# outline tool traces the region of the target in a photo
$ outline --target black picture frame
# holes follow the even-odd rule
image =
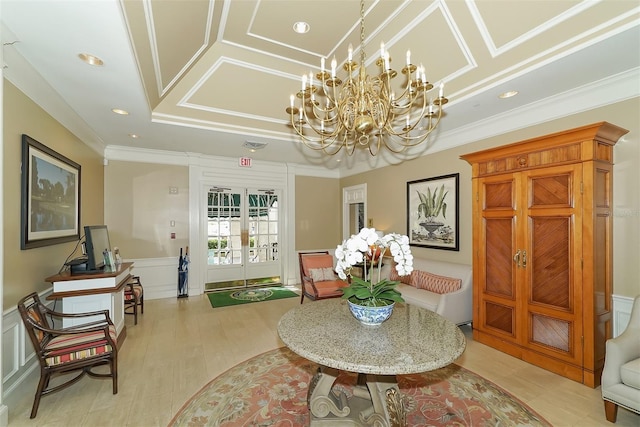
[[[60,154],[32,138],[23,134],[22,139],[21,213],[21,249],[29,249],[68,242],[80,239],[80,202],[81,166],[77,163]]]
[[[407,182],[407,234],[410,246],[414,246],[455,251],[459,251],[459,173],[440,176]]]

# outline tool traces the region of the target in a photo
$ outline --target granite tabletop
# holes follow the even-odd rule
[[[379,326],[363,325],[351,315],[346,300],[336,298],[302,304],[286,313],[279,321],[278,332],[282,340],[292,351],[309,360],[328,367],[352,372],[381,375],[390,375],[416,373],[434,370],[454,362],[464,351],[466,344],[464,334],[456,325],[439,315],[426,309],[404,303],[396,303],[392,316]]]

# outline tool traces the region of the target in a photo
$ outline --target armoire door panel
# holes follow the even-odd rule
[[[530,278],[529,282],[531,299],[531,303],[538,303],[543,304],[567,311],[572,310],[572,306],[571,243],[570,239],[572,218],[564,217],[535,217],[530,219],[531,223],[529,269]]]
[[[512,258],[514,253],[513,244],[514,227],[512,218],[485,218],[485,270],[486,274],[485,279],[485,293],[509,298],[513,298],[515,294],[514,287],[514,275]]]
[[[515,317],[514,308],[512,307],[488,301],[484,301],[484,326],[507,334],[514,337],[515,331]]]
[[[513,209],[515,205],[514,196],[514,183],[511,181],[488,182],[484,183],[484,194],[483,199],[484,203],[483,210],[502,209]]]
[[[572,178],[571,173],[561,173],[536,177],[532,178],[530,184],[530,207],[570,207],[573,199],[572,192]]]
[[[562,320],[535,314],[531,314],[531,321],[532,328],[531,333],[531,343],[545,346],[552,350],[556,350],[571,356],[574,352],[571,337],[574,335],[572,329],[572,323],[567,321]]]

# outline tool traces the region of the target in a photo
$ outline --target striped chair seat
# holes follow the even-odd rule
[[[135,300],[139,300],[143,292],[142,286],[138,285],[134,285],[132,286],[133,290],[132,292],[128,287],[124,294],[125,300],[128,301]]]
[[[48,366],[54,366],[103,354],[111,351],[112,347],[108,343],[102,331],[98,331],[69,335],[58,336],[52,339],[44,348],[46,356],[46,362]],[[112,339],[116,342],[117,338],[116,330],[114,325],[109,325],[109,333]]]

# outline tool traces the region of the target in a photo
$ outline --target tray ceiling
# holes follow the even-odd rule
[[[109,0],[86,2],[4,0],[2,14],[4,41],[17,41],[10,48],[28,61],[95,133],[104,146],[124,146],[312,164],[336,167],[335,160],[300,147],[291,131],[285,111],[291,94],[299,90],[301,74],[319,70],[320,57],[344,61],[349,43],[355,47],[354,58],[359,58],[359,1],[244,0],[240,1]],[[450,99],[437,136],[408,156],[416,156],[469,141],[457,141],[452,136],[475,125],[499,121],[503,117],[552,101],[560,95],[637,71],[640,64],[639,8],[636,1],[540,1],[442,0],[381,0],[365,2],[366,52],[369,73],[377,73],[374,61],[383,40],[392,57],[392,67],[398,70],[404,65],[406,51],[410,48],[412,62],[424,64],[430,82],[445,82],[446,96]],[[403,160],[397,156],[387,156],[375,161],[363,156],[343,162],[340,167],[352,167],[362,160],[372,167]],[[81,51],[94,54],[106,61],[103,67],[91,69],[76,58]],[[267,147],[250,154],[242,145],[245,140],[267,142]],[[302,36],[292,31],[295,21],[308,21],[311,30]],[[6,76],[12,81],[12,56],[5,47]],[[496,95],[512,88],[521,94],[502,101]],[[114,106],[130,111],[129,117],[115,117],[110,111]]]

